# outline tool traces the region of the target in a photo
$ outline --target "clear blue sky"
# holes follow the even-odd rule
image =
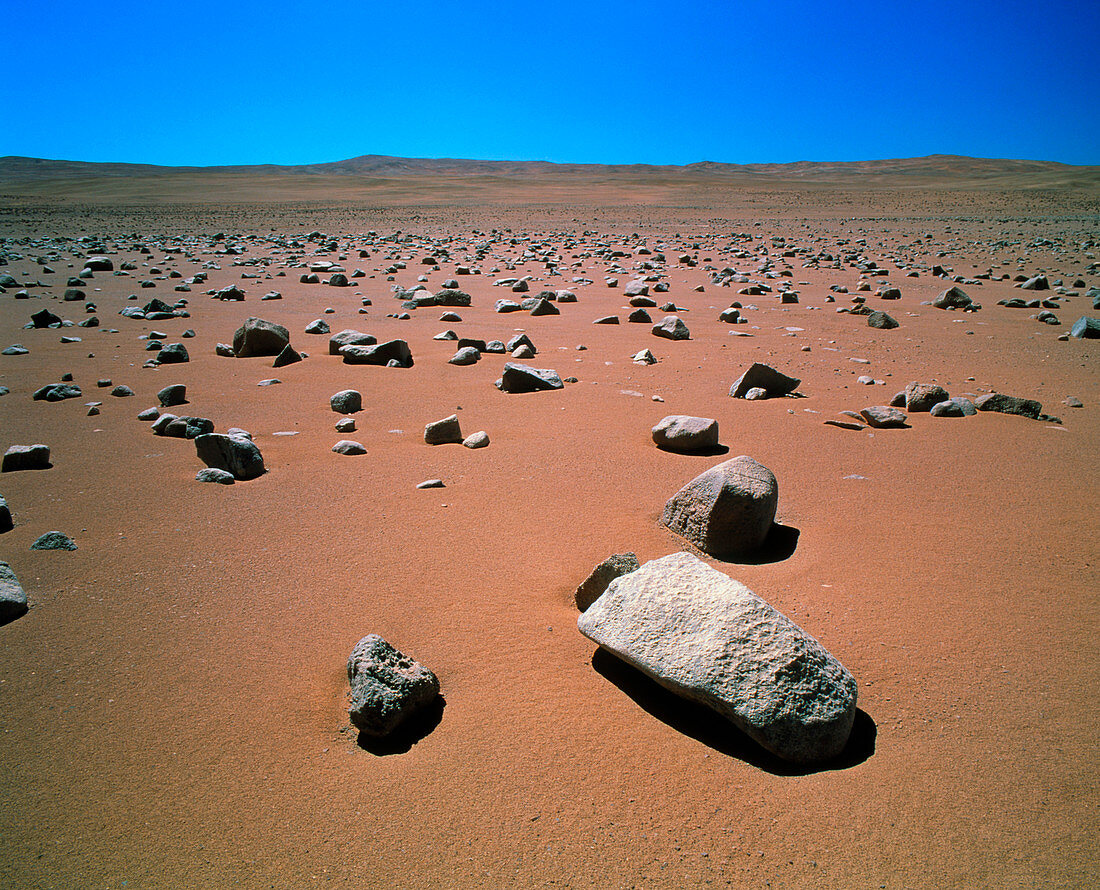
[[[5,0],[0,155],[184,165],[323,162],[366,154],[609,163],[776,162],[907,157],[939,153],[1100,164],[1100,0],[872,2],[789,0],[638,2],[571,0],[533,4],[463,0],[291,3],[286,0],[196,0],[180,3]]]

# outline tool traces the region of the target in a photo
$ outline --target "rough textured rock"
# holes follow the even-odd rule
[[[462,442],[463,446],[472,449],[477,449],[486,447],[491,443],[487,432],[483,431],[478,431],[466,437]]]
[[[906,427],[908,418],[905,412],[896,407],[888,406],[871,406],[860,410],[860,414],[870,427],[881,429],[900,428]]]
[[[684,322],[677,315],[669,315],[653,326],[652,333],[655,336],[671,340],[686,340],[690,339],[690,331]]]
[[[234,333],[233,350],[236,357],[278,356],[289,343],[290,338],[288,330],[284,326],[255,317],[251,317]]]
[[[1027,399],[995,393],[991,393],[982,396],[975,400],[975,407],[980,411],[994,412],[1024,416],[1033,419],[1038,419],[1042,411],[1042,407],[1040,401]]]
[[[209,467],[198,471],[195,476],[196,481],[208,483],[215,483],[227,485],[234,484],[236,478],[230,472],[216,468]]]
[[[351,414],[356,413],[362,410],[362,396],[360,392],[353,389],[348,389],[337,392],[330,397],[330,406],[332,411],[341,414]]]
[[[625,574],[638,570],[639,562],[634,551],[620,554],[613,554],[598,564],[575,591],[575,603],[582,612],[588,609],[594,601],[602,595],[613,580]]]
[[[7,562],[0,561],[0,625],[6,624],[24,615],[28,610],[28,603],[26,594],[10,566]]]
[[[407,368],[413,367],[413,359],[411,351],[406,341],[398,339],[374,345],[347,345],[340,348],[339,352],[345,364],[358,364],[387,366],[394,362],[396,366]]]
[[[794,392],[801,383],[800,379],[787,376],[768,365],[760,363],[753,363],[732,386],[729,393],[730,397],[742,399],[751,388],[763,388],[771,398],[786,395]]]
[[[460,443],[464,440],[457,415],[453,414],[443,419],[429,423],[425,426],[424,435],[425,442],[430,445]]]
[[[176,384],[162,388],[157,394],[158,399],[161,407],[170,407],[182,405],[187,403],[186,392],[186,386],[183,384]]]
[[[947,400],[933,405],[930,411],[931,415],[937,417],[956,417],[971,416],[977,413],[976,407],[970,400],[963,397],[953,397]]]
[[[905,407],[908,412],[923,413],[929,412],[933,405],[949,399],[949,394],[946,389],[938,385],[915,382],[910,382],[905,389]]]
[[[363,455],[367,453],[366,449],[361,443],[351,440],[341,440],[334,445],[331,450],[335,453],[352,456]]]
[[[308,334],[321,335],[330,333],[330,326],[322,319],[316,319],[304,328],[304,332]]]
[[[683,415],[671,415],[665,417],[654,426],[651,432],[654,443],[659,447],[675,452],[690,453],[715,448],[719,440],[719,429],[717,419]]]
[[[280,352],[276,357],[273,363],[273,367],[277,368],[300,362],[303,360],[301,355],[288,343]]]
[[[59,531],[51,531],[42,535],[31,544],[30,549],[38,551],[59,550],[74,551],[78,549],[76,544],[70,537]]]
[[[709,469],[688,483],[667,502],[660,523],[684,537],[704,552],[719,558],[746,556],[759,549],[772,529],[778,501],[778,485],[772,472],[749,456],[741,455]]]
[[[339,355],[342,347],[349,345],[357,345],[362,346],[373,345],[377,343],[375,336],[351,329],[348,329],[331,336],[329,340],[329,355]]]
[[[551,369],[538,369],[518,363],[509,362],[505,364],[502,376],[497,382],[498,388],[507,393],[522,393],[549,390],[562,389],[564,385],[557,372]]]
[[[449,364],[460,366],[465,366],[477,363],[481,357],[481,353],[475,346],[466,346],[458,349],[454,355],[448,361]]]
[[[1069,333],[1070,337],[1076,339],[1093,339],[1100,338],[1100,318],[1081,316],[1072,326]]]
[[[213,433],[208,433],[197,436],[194,440],[198,457],[208,466],[228,471],[237,479],[242,481],[256,478],[265,472],[264,462],[259,448],[250,440],[244,437]]]
[[[33,445],[11,445],[3,456],[2,467],[0,471],[5,472],[25,470],[36,470],[47,469],[51,467],[49,446],[41,444]]]
[[[952,309],[954,308],[965,309],[972,305],[972,300],[966,293],[956,286],[952,286],[939,294],[932,302],[933,307],[941,309]]]
[[[77,385],[66,383],[49,384],[38,389],[32,395],[32,400],[39,401],[56,402],[81,397],[82,393],[81,389]]]
[[[183,343],[173,343],[166,345],[157,352],[156,361],[161,364],[189,363],[189,354]]]
[[[867,325],[872,328],[886,330],[895,329],[899,327],[899,322],[887,313],[879,311],[872,311],[867,317]]]
[[[433,703],[439,694],[439,681],[431,671],[413,659],[397,650],[378,635],[372,634],[362,638],[356,645],[348,659],[347,672],[350,686],[349,701],[349,716],[351,721],[361,732],[373,737],[386,737],[412,716]]]
[[[605,593],[577,618],[581,633],[677,694],[712,708],[766,749],[788,761],[809,766],[838,756],[846,745],[856,715],[857,683],[848,671],[814,639],[745,586],[710,567],[689,553],[677,553],[646,563],[642,568],[613,580]]]

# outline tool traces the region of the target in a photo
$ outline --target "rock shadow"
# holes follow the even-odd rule
[[[434,701],[417,714],[413,716],[386,737],[378,738],[369,736],[362,732],[358,734],[357,744],[362,749],[377,756],[386,756],[406,753],[416,744],[431,733],[441,722],[446,704],[443,695],[437,695]]]
[[[656,446],[660,451],[671,454],[681,454],[691,456],[695,456],[712,457],[725,455],[730,452],[730,448],[725,445],[718,444],[710,447],[688,451],[672,449],[664,446]]]
[[[800,530],[792,526],[786,526],[779,523],[774,523],[762,546],[756,550],[749,553],[739,554],[734,554],[718,557],[722,562],[747,565],[761,565],[774,563],[786,560],[794,554],[800,535]]]
[[[858,708],[847,744],[837,757],[817,764],[805,765],[788,762],[768,751],[727,720],[705,705],[690,701],[670,691],[636,668],[604,649],[599,647],[592,657],[592,667],[602,676],[617,687],[646,712],[677,731],[729,757],[737,759],[777,776],[803,776],[821,772],[848,769],[863,763],[874,754],[877,732],[876,724],[870,716]]]

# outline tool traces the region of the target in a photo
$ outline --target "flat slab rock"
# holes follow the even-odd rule
[[[347,673],[350,686],[349,701],[349,719],[362,733],[377,738],[386,737],[412,716],[432,704],[441,689],[434,673],[410,657],[400,652],[378,635],[371,634],[362,638],[355,646],[347,662]]]
[[[689,553],[677,553],[647,563],[638,570],[618,577],[577,620],[581,633],[677,694],[712,708],[765,748],[783,759],[800,764],[820,763],[839,755],[847,743],[856,713],[857,683],[843,665],[808,634],[739,582],[725,576]]]

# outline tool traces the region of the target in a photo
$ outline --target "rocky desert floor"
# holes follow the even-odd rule
[[[0,475],[15,527],[0,536],[0,553],[26,589],[30,612],[0,628],[0,884],[9,887],[1092,887],[1098,884],[1098,483],[1100,396],[1096,340],[1065,338],[1100,286],[1099,190],[775,189],[550,189],[504,182],[410,196],[394,192],[235,203],[208,189],[153,202],[136,195],[8,197],[0,217],[0,272],[16,280],[0,297],[0,347],[21,344],[26,354],[0,356],[0,445],[49,444],[52,468]],[[706,561],[753,590],[821,642],[858,680],[860,714],[844,756],[817,769],[792,769],[704,710],[683,703],[580,636],[573,590],[604,557],[633,550],[642,562],[692,547],[657,522],[667,498],[704,469],[745,453],[775,472],[786,546],[749,563]],[[363,635],[376,632],[438,674],[446,707],[431,731],[385,750],[359,744],[346,712],[346,657]],[[173,410],[252,432],[268,472],[229,486],[198,483],[194,442],[157,435],[138,417],[168,384],[186,384],[188,405]],[[906,429],[875,429],[845,413],[887,403],[911,381],[941,384],[953,397],[998,392],[1042,402],[1043,420],[986,412],[955,418],[910,413]],[[460,337],[507,341],[522,331],[538,349],[528,364],[577,379],[558,391],[508,394],[493,386],[509,356],[485,353],[473,366],[449,365],[456,343],[434,338],[449,328]],[[409,343],[413,368],[348,365],[305,327],[315,320]],[[214,351],[253,315],[285,326],[304,361],[273,369],[271,358],[225,358]],[[717,418],[722,452],[687,456],[655,448],[649,430],[671,413]],[[731,383],[755,361],[801,379],[796,395],[752,402],[728,397]],[[691,339],[671,342],[628,320],[627,284],[649,276],[652,322],[676,313]],[[471,306],[406,310],[396,288],[435,291],[454,277]],[[488,448],[424,444],[424,425],[454,413],[464,433],[487,432]],[[577,297],[553,315],[495,311],[496,302],[567,289]],[[337,433],[329,396],[350,387],[364,394],[354,433]],[[83,280],[86,301],[62,298],[89,255],[107,255],[115,268]],[[187,348],[188,363],[149,365],[153,333]],[[954,284],[982,306],[975,312],[937,310],[928,302]],[[186,312],[153,321],[119,314],[156,298]],[[317,262],[346,269],[346,287],[301,283]],[[82,396],[54,403],[31,396],[68,373]],[[71,536],[77,551],[30,550],[51,529]],[[870,328],[854,297],[898,320],[893,330]],[[43,307],[74,326],[25,329]],[[1047,299],[1059,325],[1036,320],[1043,308],[998,303]],[[1021,291],[1018,279],[1042,274],[1050,290]],[[339,439],[360,441],[366,455],[334,454]],[[736,300],[744,323],[718,320]],[[525,294],[498,280],[529,278]],[[216,298],[234,284],[244,300]],[[631,361],[648,348],[656,364]]]

